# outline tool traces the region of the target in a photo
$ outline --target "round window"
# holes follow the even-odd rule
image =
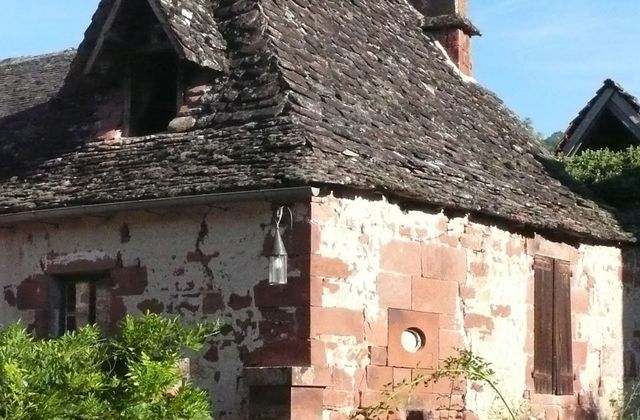
[[[426,339],[424,333],[420,330],[416,328],[410,328],[403,331],[401,335],[401,345],[406,351],[411,353],[415,353],[424,348]]]

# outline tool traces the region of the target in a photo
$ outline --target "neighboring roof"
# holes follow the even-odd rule
[[[23,57],[0,60],[0,120],[5,117],[43,103],[47,101],[58,92],[69,69],[69,65],[75,54],[75,50],[68,50],[57,53],[27,57]]]
[[[0,132],[0,145],[10,140],[11,146],[0,149],[0,168],[5,169],[0,186],[0,209],[2,213],[77,205],[248,189],[301,185],[329,185],[382,193],[429,205],[495,217],[511,224],[582,237],[609,240],[629,240],[610,214],[570,190],[550,174],[548,158],[540,145],[496,96],[474,83],[463,80],[443,52],[421,28],[421,17],[406,0],[313,2],[308,0],[240,0],[232,2],[221,1],[214,15],[227,44],[230,66],[228,82],[218,93],[207,98],[206,114],[200,118],[197,131],[176,135],[165,134],[106,143],[84,137],[73,127],[65,127],[54,135],[43,130],[39,134],[14,132],[9,139]]]
[[[608,78],[595,95],[579,113],[577,117],[570,123],[561,140],[556,147],[556,151],[572,156],[587,148],[590,134],[605,112],[612,114],[628,131],[634,142],[640,144],[640,104],[635,97],[623,89],[621,85]]]

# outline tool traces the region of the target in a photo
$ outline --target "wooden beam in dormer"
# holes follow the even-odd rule
[[[113,24],[122,4],[122,0],[115,0],[113,5],[101,30],[98,38],[84,69],[84,74],[89,74],[92,70],[99,55],[102,50],[105,40]]]

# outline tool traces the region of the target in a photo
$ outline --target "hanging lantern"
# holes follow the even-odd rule
[[[282,219],[283,211],[282,206],[277,212],[273,247],[271,255],[269,258],[269,284],[274,285],[280,285],[287,284],[288,277],[287,264],[288,255],[280,232],[280,223]]]
[[[287,284],[287,262],[288,256],[278,227],[275,232],[274,244],[272,254],[270,257],[269,266],[269,283],[273,285],[280,284]]]

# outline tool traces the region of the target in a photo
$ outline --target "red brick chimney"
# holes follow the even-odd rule
[[[412,5],[425,16],[423,24],[423,29],[434,37],[444,47],[452,61],[457,65],[461,72],[468,76],[472,76],[472,64],[471,37],[481,35],[479,31],[468,18],[467,0],[409,0]]]

